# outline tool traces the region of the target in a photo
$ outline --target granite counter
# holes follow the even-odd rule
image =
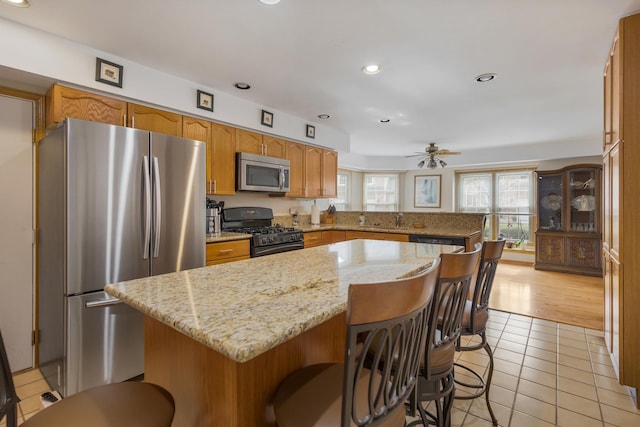
[[[210,348],[238,362],[245,362],[337,315],[346,310],[347,290],[350,283],[382,281],[409,276],[429,266],[440,253],[454,251],[460,247],[368,240],[355,240],[214,266],[155,276],[109,285],[105,288],[106,292],[120,299],[147,315],[175,329]]]
[[[274,392],[285,377],[297,369],[311,364],[343,361],[346,330],[347,289],[351,283],[384,281],[412,275],[429,266],[440,253],[458,251],[460,247],[372,240],[355,240],[334,244],[108,285],[105,289],[108,293],[125,301],[145,314],[145,380],[163,386],[173,395],[176,406],[173,427],[213,426],[234,427],[275,426],[270,404]]]

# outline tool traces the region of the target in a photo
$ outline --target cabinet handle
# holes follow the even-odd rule
[[[222,249],[224,250],[219,250],[219,254],[227,254],[233,252],[233,249]]]
[[[135,128],[135,116],[132,116],[131,119],[131,127],[134,128]]]
[[[124,113],[122,116],[122,123],[125,128],[126,126],[126,116]]]
[[[213,180],[213,193],[215,194],[217,191],[217,180]]]
[[[208,185],[208,192],[210,195],[213,191],[212,180],[209,180]]]

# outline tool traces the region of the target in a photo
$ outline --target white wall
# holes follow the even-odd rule
[[[71,86],[103,92],[110,95],[190,115],[276,135],[289,139],[348,152],[350,148],[349,135],[323,123],[307,120],[243,100],[229,93],[213,88],[200,85],[156,70],[137,63],[0,18],[0,66],[9,68],[6,73],[15,76],[16,70],[44,77],[52,82],[60,82]],[[123,87],[119,88],[95,81],[96,56],[124,66]],[[196,108],[196,98],[198,89],[214,94],[214,113]],[[259,124],[263,107],[274,114],[273,129]],[[316,128],[316,139],[306,139],[306,124],[313,124]],[[0,69],[0,80],[5,77]]]

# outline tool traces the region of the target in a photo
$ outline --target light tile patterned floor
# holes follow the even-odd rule
[[[629,389],[619,384],[604,342],[602,332],[494,310],[491,314],[487,332],[488,340],[494,352],[494,373],[490,396],[492,407],[500,425],[504,427],[544,427],[548,426],[581,427],[640,426],[640,411],[635,408]],[[455,400],[451,425],[469,427],[490,427],[492,423],[483,397],[475,400]],[[483,350],[456,353],[457,362],[471,367],[478,372],[486,372],[489,358]],[[460,379],[465,373],[460,370],[455,373]],[[467,378],[467,382],[474,383],[473,379]],[[465,393],[460,387],[458,393]]]
[[[18,426],[31,416],[38,412],[42,407],[40,397],[41,394],[47,391],[51,391],[49,386],[42,376],[38,368],[33,370],[25,371],[14,375],[14,383],[17,393],[21,400],[18,409]],[[6,423],[6,419],[0,420],[0,427],[5,427]]]
[[[579,427],[640,426],[640,411],[636,409],[628,389],[618,384],[603,338],[602,332],[494,310],[491,312],[487,335],[494,352],[495,367],[490,399],[500,427],[544,427],[548,426]],[[15,376],[17,392],[22,399],[21,408],[26,418],[40,410],[40,394],[50,389],[37,370],[32,370]],[[454,403],[452,426],[477,427],[491,427],[490,418],[483,398],[470,401],[458,400]],[[457,361],[483,373],[488,365],[488,357],[483,350],[472,352],[456,353]],[[456,374],[461,377],[465,371],[461,371]],[[19,423],[24,420],[19,413]],[[0,427],[5,426],[4,421],[0,421]]]

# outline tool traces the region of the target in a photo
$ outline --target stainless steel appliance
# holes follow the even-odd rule
[[[290,185],[289,181],[290,171],[290,160],[240,152],[237,155],[237,191],[258,191],[274,193],[284,193],[290,191]]]
[[[68,119],[38,143],[38,259],[39,289],[38,296],[40,368],[51,387],[64,396],[101,384],[125,380],[143,374],[143,317],[138,311],[101,291],[105,284],[205,266],[205,213],[201,205],[205,197],[205,143],[139,130],[72,119]]]
[[[302,231],[289,227],[285,227],[277,224],[272,226],[273,214],[271,208],[249,207],[240,207],[236,208],[225,208],[222,213],[222,230],[227,231],[251,234],[250,247],[250,251],[251,257],[256,257],[289,251],[300,249],[304,249],[304,239]]]

